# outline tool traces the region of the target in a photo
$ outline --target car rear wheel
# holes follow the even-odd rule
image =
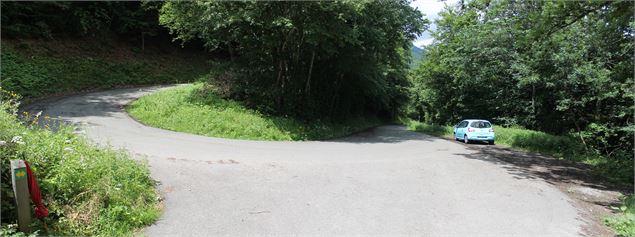
[[[489,141],[488,142],[489,145],[494,145],[495,143],[495,141],[493,140],[491,140]]]
[[[464,135],[464,143],[469,144],[470,141],[469,140],[467,137],[467,135]]]

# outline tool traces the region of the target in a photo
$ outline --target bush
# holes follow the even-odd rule
[[[18,121],[16,95],[3,91],[0,100],[0,142],[0,154],[2,165],[2,232],[11,233],[11,225],[17,221],[11,185],[10,159],[24,159],[30,163],[39,180],[45,204],[49,209],[50,217],[34,223],[35,229],[46,235],[122,235],[129,234],[136,229],[154,222],[160,214],[157,204],[158,197],[155,191],[154,183],[145,164],[129,159],[128,155],[122,151],[98,148],[73,133],[73,128],[55,122],[48,117],[32,116],[27,113],[23,114],[31,121],[27,123]],[[44,127],[55,126],[59,129],[55,132],[41,128],[37,125],[42,123]]]

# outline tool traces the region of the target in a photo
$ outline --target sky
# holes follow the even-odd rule
[[[439,0],[415,0],[409,4],[414,8],[416,8],[424,14],[426,18],[427,18],[431,21],[429,30],[425,32],[414,41],[413,44],[418,47],[427,46],[433,42],[433,38],[430,34],[430,31],[436,30],[436,26],[433,21],[438,18],[438,13],[441,12],[446,4],[450,4],[454,1],[450,0],[441,1]]]

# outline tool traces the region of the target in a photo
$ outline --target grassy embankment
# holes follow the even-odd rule
[[[73,127],[63,127],[56,132],[21,122],[15,111],[18,96],[14,92],[21,95],[28,101],[39,97],[135,85],[160,84],[192,81],[201,74],[207,73],[206,56],[169,47],[149,47],[143,52],[127,44],[106,39],[81,40],[2,41],[1,85],[3,90],[0,100],[0,156],[2,164],[2,224],[0,236],[22,235],[16,232],[16,217],[8,162],[12,159],[25,159],[31,163],[40,182],[45,202],[50,210],[50,216],[43,221],[36,221],[32,229],[39,235],[102,235],[109,236],[130,235],[143,226],[153,223],[160,214],[154,183],[145,164],[130,159],[127,153],[106,148],[99,148],[73,133]],[[36,119],[49,121],[44,114]]]
[[[96,90],[127,86],[164,84],[188,82],[207,72],[206,56],[173,48],[147,48],[145,52],[125,44],[107,40],[100,41],[94,40],[66,41],[30,41],[26,40],[17,42],[11,41],[2,41],[2,52],[1,56],[2,66],[2,86],[7,90],[15,92],[27,100],[44,96],[73,93],[92,90]]]
[[[238,102],[223,99],[213,93],[202,83],[192,84],[151,94],[142,97],[128,106],[127,110],[134,118],[148,125],[170,130],[190,133],[213,137],[217,137],[254,140],[319,140],[340,137],[371,127],[381,124],[382,120],[363,118],[350,120],[342,123],[320,122],[305,123],[291,118],[264,115],[255,110],[246,108]]]
[[[569,136],[557,136],[537,131],[521,128],[507,128],[495,126],[497,144],[501,144],[518,150],[541,153],[563,159],[579,161],[591,166],[594,172],[610,181],[619,185],[627,186],[632,185],[633,179],[633,170],[632,161],[619,161],[608,159],[597,154],[586,150],[582,144],[574,138]],[[619,208],[622,213],[614,217],[605,219],[605,223],[619,234],[626,236],[635,236],[635,206],[633,196],[624,198],[622,206]],[[409,129],[415,131],[437,136],[453,139],[453,127],[415,122],[412,121],[408,123]]]
[[[136,229],[152,223],[157,219],[160,213],[153,181],[145,164],[131,159],[122,151],[98,148],[73,133],[73,128],[64,126],[59,131],[55,132],[37,126],[37,120],[44,120],[45,125],[52,122],[47,116],[32,116],[32,122],[26,124],[18,119],[15,96],[3,90],[0,94],[0,156],[2,164],[2,226],[0,236],[15,235],[16,214],[11,185],[10,159],[26,159],[31,165],[38,178],[46,205],[49,209],[50,215],[42,221],[35,219],[33,230],[39,235],[125,235],[133,233]]]

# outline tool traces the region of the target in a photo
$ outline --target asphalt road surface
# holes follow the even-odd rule
[[[331,141],[289,142],[249,141],[213,138],[163,130],[142,125],[128,116],[122,108],[134,99],[163,87],[112,90],[64,98],[37,105],[30,109],[43,109],[45,114],[75,123],[86,136],[100,144],[127,149],[136,159],[147,159],[153,178],[160,182],[159,189],[165,197],[162,218],[144,230],[148,236],[201,236],[220,235],[241,236],[264,235],[383,235],[453,236],[577,236],[582,234],[583,219],[566,195],[541,179],[522,179],[493,163],[471,158],[475,152],[462,144],[408,131],[403,126],[384,126],[345,138]]]

